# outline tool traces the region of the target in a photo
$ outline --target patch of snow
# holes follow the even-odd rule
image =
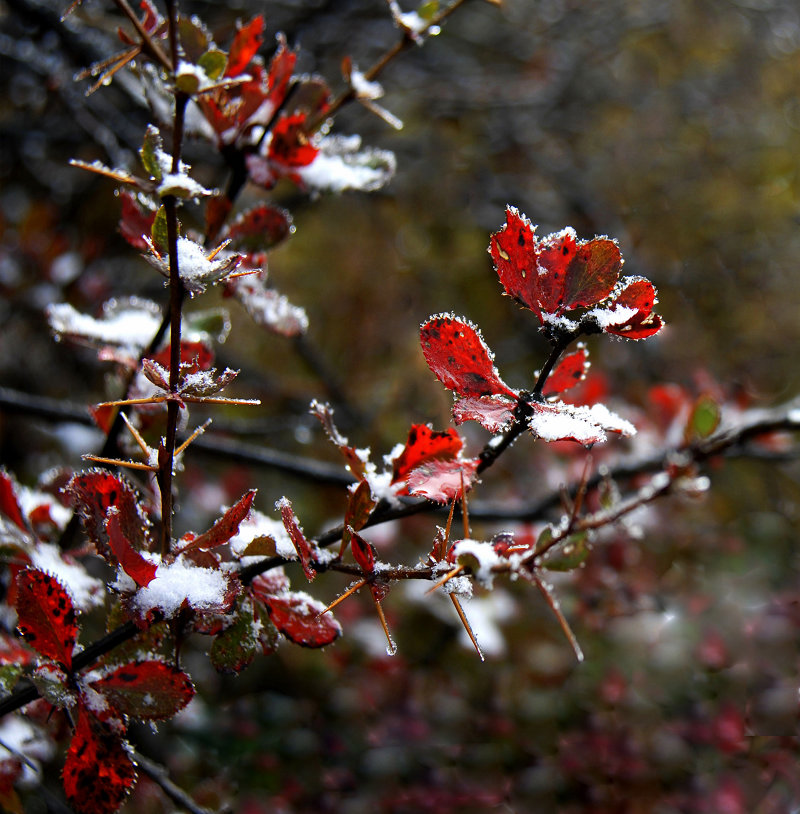
[[[105,591],[103,582],[89,575],[84,567],[72,561],[67,560],[56,545],[39,542],[29,552],[33,566],[46,573],[56,578],[68,593],[75,607],[81,611],[86,611],[103,604]]]
[[[373,191],[385,185],[394,175],[396,168],[396,160],[394,154],[386,150],[368,149],[360,151],[361,141],[359,136],[331,136],[320,139],[319,146],[320,151],[313,162],[304,167],[297,168],[296,173],[303,183],[312,189],[339,193],[348,189],[367,191]]]
[[[232,552],[237,556],[241,556],[242,553],[252,541],[260,537],[268,536],[274,538],[276,545],[276,555],[292,560],[297,559],[297,553],[291,540],[282,522],[274,519],[251,507],[250,515],[240,524],[237,534],[230,539],[229,544]],[[252,561],[263,559],[260,557],[254,557]],[[250,560],[249,556],[245,560]]]
[[[492,587],[494,577],[493,568],[499,563],[500,559],[491,543],[468,539],[457,541],[454,547],[454,554],[456,561],[470,567],[476,580],[484,587],[488,589]]]
[[[16,782],[23,786],[29,787],[40,782],[41,771],[39,767],[38,761],[47,761],[53,757],[56,751],[54,743],[29,721],[17,715],[8,715],[0,723],[0,761],[21,756],[31,763],[23,762],[23,769],[21,777]]]

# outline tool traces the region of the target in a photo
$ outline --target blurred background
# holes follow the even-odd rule
[[[399,133],[359,106],[344,107],[334,128],[397,154],[398,174],[380,193],[309,198],[287,182],[268,196],[292,212],[297,232],[270,256],[270,282],[308,312],[311,327],[305,345],[262,332],[238,310],[217,364],[242,369],[238,389],[265,402],[257,411],[215,414],[216,426],[241,440],[339,463],[305,408],[312,397],[334,401],[342,431],[380,461],[417,421],[447,427],[451,397],[430,374],[418,346],[418,325],[431,314],[449,310],[477,322],[511,386],[526,387],[548,352],[532,315],[502,297],[486,248],[509,203],[528,215],[542,236],[572,224],[582,238],[605,233],[619,240],[627,274],[643,274],[656,284],[667,329],[647,343],[592,339],[594,383],[606,402],[647,429],[636,443],[611,441],[601,460],[644,454],[661,442],[652,386],[672,382],[688,400],[705,393],[737,410],[783,404],[800,391],[797,259],[800,254],[800,6],[790,0],[504,0],[501,8],[474,0],[453,15],[439,36],[395,59],[382,75],[385,106],[406,123]],[[262,812],[786,812],[798,810],[798,468],[790,455],[713,462],[710,494],[657,506],[597,540],[584,568],[553,580],[587,657],[580,666],[541,597],[529,586],[507,585],[465,605],[489,657],[483,665],[465,644],[448,601],[400,586],[384,602],[400,653],[389,659],[368,598],[354,598],[336,610],[346,636],[323,654],[286,645],[235,679],[214,675],[199,646],[186,657],[202,693],[189,716],[135,736],[143,751],[166,763],[177,780],[210,807],[229,801],[236,812]],[[0,0],[0,294],[0,386],[82,407],[117,393],[95,353],[52,342],[42,308],[60,300],[94,314],[106,298],[134,293],[164,301],[162,281],[118,235],[114,185],[67,166],[72,157],[135,168],[147,115],[133,80],[116,81],[87,99],[74,73],[117,49],[112,4],[86,0],[77,14],[60,23],[61,3],[45,0]],[[236,19],[265,14],[267,57],[280,30],[301,50],[298,71],[320,73],[337,89],[344,55],[364,70],[398,39],[385,4],[377,0],[275,1],[181,4],[204,19],[221,45],[229,44]],[[262,512],[286,493],[310,534],[340,522],[345,492],[282,473],[197,457],[183,475],[180,530],[201,529],[218,505],[257,484]],[[25,483],[100,446],[99,436],[81,424],[45,420],[6,408],[0,414],[0,461]],[[475,501],[517,507],[545,495],[582,471],[584,454],[522,439],[484,478]],[[424,516],[368,535],[388,560],[413,563],[428,552],[436,520]],[[186,158],[206,185],[223,186],[226,178],[208,145],[190,143]],[[126,811],[173,810],[144,780]],[[483,540],[502,527],[535,534],[536,526],[483,522],[472,529]],[[333,577],[315,591],[329,602],[344,586]],[[470,450],[479,451],[486,434],[467,426]],[[261,200],[264,191],[247,187],[241,206]],[[212,292],[196,308],[222,303]]]

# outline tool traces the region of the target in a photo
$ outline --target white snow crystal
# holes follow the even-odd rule
[[[466,564],[472,567],[474,577],[484,588],[491,588],[494,577],[493,568],[500,560],[491,543],[468,539],[457,541],[454,547],[454,554],[457,562]],[[477,561],[477,569],[474,567]]]
[[[240,556],[251,542],[260,537],[268,536],[274,538],[276,545],[276,554],[286,559],[297,559],[297,553],[292,542],[281,521],[272,518],[253,508],[252,508],[249,515],[240,525],[237,534],[232,537],[229,542],[231,550],[236,556]]]

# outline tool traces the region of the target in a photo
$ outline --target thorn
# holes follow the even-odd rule
[[[146,443],[137,429],[133,426],[125,412],[121,412],[122,419],[142,452],[146,458],[149,458],[151,450]]]
[[[463,523],[464,539],[470,539],[470,528],[466,492],[463,469],[460,471],[461,483],[462,518]]]
[[[373,593],[372,597],[375,604],[379,617],[382,626],[388,642],[387,653],[390,655],[395,655],[397,651],[397,647],[390,634],[384,612],[380,602]]]
[[[363,579],[349,588],[342,594],[338,597],[316,616],[318,618],[330,611],[347,598],[356,592],[365,585],[367,584],[367,580]]]
[[[530,575],[544,597],[548,605],[556,617],[560,625],[572,648],[578,662],[584,662],[584,655],[579,643],[566,618],[557,603],[549,587],[534,573]]]
[[[212,423],[212,419],[208,418],[203,424],[196,428],[196,429],[175,451],[175,456],[179,455],[198,437],[205,432],[206,428]]]
[[[132,461],[128,461],[106,458],[87,454],[82,456],[82,459],[110,465],[154,472],[158,472],[158,467],[152,466],[148,464]]]
[[[464,570],[465,566],[463,565],[459,565],[449,572],[426,591],[426,595],[431,593]]]
[[[442,541],[439,553],[439,560],[443,560],[446,558],[447,550],[447,544],[450,538],[452,522],[453,520],[455,504],[455,498],[453,499],[449,513],[446,525],[444,537]]]
[[[207,259],[210,261],[214,260],[219,253],[224,249],[232,242],[230,238],[225,240],[215,249],[208,255]]]
[[[450,598],[469,637],[476,651],[482,662],[486,660],[481,650],[470,624],[469,623],[458,598],[453,594],[449,594]]]

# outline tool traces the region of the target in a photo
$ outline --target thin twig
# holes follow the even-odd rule
[[[166,768],[149,759],[136,750],[133,755],[137,768],[161,788],[163,792],[171,801],[191,814],[215,814],[212,810],[200,806],[182,789],[170,779]]]

